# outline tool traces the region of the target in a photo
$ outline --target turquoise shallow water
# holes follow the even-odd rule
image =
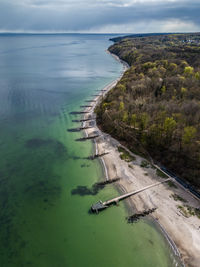
[[[72,119],[79,118],[68,114],[72,111],[80,110],[80,105],[94,93],[96,89],[100,89],[113,80],[117,78],[122,70],[122,66],[111,56],[105,52],[110,43],[108,35],[23,35],[11,36],[0,36],[0,186],[0,267],[24,266],[41,267],[118,266],[149,266],[156,267],[175,266],[175,259],[164,237],[156,229],[153,224],[142,221],[133,225],[128,225],[125,219],[127,212],[123,203],[116,207],[108,209],[97,216],[88,213],[91,204],[101,199],[106,199],[119,194],[111,184],[95,195],[88,195],[82,196],[79,191],[71,192],[79,186],[85,186],[90,187],[104,176],[101,165],[99,161],[89,161],[83,158],[92,154],[93,148],[92,142],[75,142],[74,139],[80,137],[82,133],[70,133],[66,130],[80,124],[72,123]]]

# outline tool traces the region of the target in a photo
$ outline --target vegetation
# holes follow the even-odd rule
[[[144,168],[149,168],[149,163],[145,160],[142,161],[140,166]]]
[[[170,181],[167,182],[168,186],[172,188],[173,186],[173,188],[177,188],[177,187],[174,182]]]
[[[168,178],[168,176],[162,171],[158,169],[156,171],[157,176],[161,177],[162,178]]]
[[[171,34],[167,35],[160,35],[142,37],[126,38],[116,43],[109,48],[109,51],[117,55],[131,66],[125,73],[114,89],[110,91],[96,110],[97,114],[97,122],[101,125],[102,129],[128,146],[131,151],[134,151],[158,161],[181,177],[200,188],[200,179],[199,175],[200,171],[200,34]]]
[[[120,157],[121,159],[127,161],[125,162],[130,162],[135,160],[136,158],[134,156],[130,155],[131,154],[122,147],[120,146],[119,145],[118,150],[120,153]]]
[[[185,217],[196,216],[200,219],[200,209],[191,207],[187,205],[182,206],[180,205],[179,204],[178,208]]]
[[[183,199],[183,198],[176,194],[173,194],[169,197],[171,197],[176,201],[187,202],[187,200]]]

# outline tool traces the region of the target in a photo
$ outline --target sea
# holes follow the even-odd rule
[[[129,267],[162,267],[181,266],[172,248],[160,229],[151,219],[145,219],[133,224],[127,224],[128,210],[124,202],[105,210],[97,215],[90,212],[91,205],[99,200],[106,200],[120,194],[113,185],[108,185],[99,191],[92,190],[92,186],[97,182],[104,180],[105,176],[103,167],[99,159],[89,160],[86,158],[94,154],[94,143],[90,140],[83,142],[78,142],[74,140],[83,136],[83,132],[69,132],[68,129],[79,127],[80,123],[71,121],[81,119],[81,115],[72,115],[70,112],[83,110],[79,107],[85,104],[93,95],[120,76],[123,66],[116,59],[106,52],[107,48],[112,44],[109,40],[112,35],[76,34],[0,34],[0,41],[0,267]]]

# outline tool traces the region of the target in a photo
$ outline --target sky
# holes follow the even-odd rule
[[[91,33],[137,33],[170,32],[195,32],[200,31],[200,0],[110,0],[23,0],[0,0],[0,32],[68,32]]]

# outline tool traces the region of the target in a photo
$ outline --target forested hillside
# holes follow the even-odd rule
[[[122,59],[129,63],[130,67],[116,87],[110,91],[96,110],[98,123],[104,130],[124,143],[134,152],[141,153],[147,157],[151,156],[153,159],[158,161],[181,177],[194,184],[200,189],[200,34],[176,34],[172,35],[150,36],[145,37],[125,38],[110,47],[109,51],[117,55]]]

